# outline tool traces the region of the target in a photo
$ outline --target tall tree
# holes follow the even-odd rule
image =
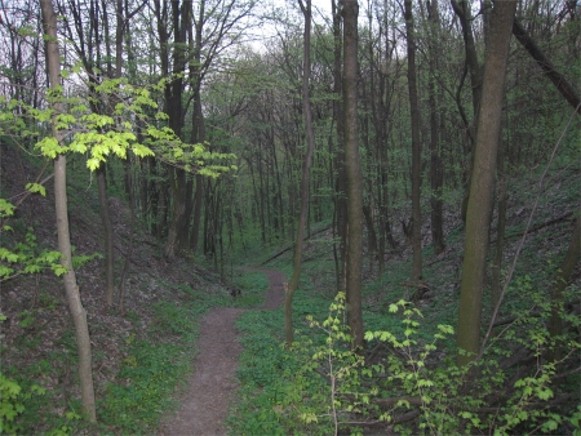
[[[310,188],[310,174],[315,144],[315,138],[312,117],[311,101],[309,88],[311,72],[311,25],[312,19],[311,0],[297,0],[304,17],[303,75],[302,80],[302,101],[307,147],[303,161],[300,192],[300,211],[294,249],[293,266],[293,274],[286,290],[285,301],[285,334],[288,347],[293,343],[292,302],[294,293],[298,286],[301,271],[303,242],[306,230],[309,210]]]
[[[474,36],[472,29],[471,3],[466,0],[451,0],[451,4],[460,21],[464,43],[466,64],[465,68],[468,70],[470,76],[472,103],[472,115],[471,122],[466,115],[459,100],[457,103],[463,119],[467,136],[466,141],[466,148],[469,156],[472,152],[472,159],[465,164],[466,189],[462,205],[462,218],[465,223],[470,185],[470,175],[472,171],[474,157],[473,144],[475,140],[476,132],[476,127],[475,125],[478,115],[482,90],[482,70],[478,58],[477,49]]]
[[[440,150],[440,138],[444,129],[442,101],[441,91],[437,84],[436,76],[440,69],[441,45],[441,28],[438,0],[430,0],[428,4],[428,47],[429,51],[428,58],[430,74],[429,81],[430,133],[430,181],[431,193],[430,197],[431,209],[431,226],[432,242],[435,254],[440,254],[445,248],[443,225],[443,210],[442,191],[444,182],[443,177],[444,173]]]
[[[154,4],[158,23],[158,32],[160,36],[162,58],[162,74],[171,78],[166,84],[164,92],[165,96],[165,111],[168,115],[170,128],[182,139],[185,116],[184,99],[185,82],[184,75],[186,69],[188,52],[186,42],[187,32],[191,24],[192,5],[190,1],[171,1],[171,13],[167,8],[167,2],[156,0]],[[169,168],[171,192],[171,215],[165,248],[165,256],[170,259],[174,257],[179,247],[179,241],[186,239],[180,230],[183,229],[186,216],[187,202],[191,200],[187,194],[186,179],[186,172],[180,168]]]
[[[344,290],[346,286],[346,276],[345,263],[346,255],[347,221],[346,187],[344,133],[343,111],[340,99],[342,92],[342,22],[341,11],[336,1],[332,0],[332,8],[333,22],[332,26],[333,38],[333,92],[336,97],[333,101],[333,118],[336,127],[337,143],[334,164],[336,174],[334,194],[334,201],[333,228],[339,242],[333,245],[337,280],[337,290]]]
[[[412,0],[404,0],[404,12],[406,29],[408,70],[407,74],[411,121],[412,153],[412,166],[411,171],[412,193],[412,222],[411,235],[413,255],[412,272],[412,281],[419,281],[422,273],[422,246],[421,229],[422,225],[421,204],[421,136],[421,115],[420,111],[417,84],[416,51],[416,37],[414,27],[412,4]]]
[[[111,5],[103,1],[91,0],[87,9],[85,3],[77,0],[68,0],[67,5],[61,4],[60,11],[63,17],[65,32],[87,74],[89,86],[89,91],[92,95],[91,101],[91,110],[97,114],[112,115],[116,101],[112,101],[108,105],[109,98],[104,98],[96,89],[103,80],[121,77],[121,71],[123,59],[123,42],[124,28],[128,18],[124,16],[125,12],[119,0],[114,11],[116,15],[116,23],[115,40],[111,35],[108,9]],[[106,305],[111,306],[113,302],[115,284],[114,275],[114,234],[110,214],[107,190],[106,166],[104,162],[96,172],[101,219],[103,228],[104,260],[104,265],[106,281],[105,292]],[[142,6],[138,6],[131,14],[135,14]]]
[[[63,277],[67,300],[74,324],[79,360],[78,366],[81,391],[81,398],[84,411],[90,421],[96,421],[96,407],[93,383],[91,345],[86,312],[82,304],[80,294],[72,261],[72,251],[69,227],[67,198],[66,166],[67,162],[65,154],[61,154],[54,160],[54,182],[56,221],[59,251],[61,252],[61,262],[66,271]],[[46,44],[46,56],[49,87],[55,96],[62,94],[60,82],[60,57],[57,34],[57,20],[53,5],[52,0],[40,0],[43,26]],[[53,118],[52,127],[52,134],[60,145],[63,140],[63,131],[57,130],[57,121]],[[64,107],[55,98],[51,104],[55,114],[64,113]]]
[[[490,32],[486,49],[482,96],[479,112],[477,132],[466,221],[465,245],[461,284],[457,341],[460,352],[458,359],[460,364],[464,365],[472,361],[479,351],[482,302],[491,213],[496,173],[497,156],[501,129],[502,107],[511,33],[517,0],[496,1],[491,15]]]
[[[357,0],[345,0],[343,4],[343,20],[344,24],[343,43],[343,106],[345,145],[345,163],[347,179],[347,245],[346,268],[346,297],[348,320],[353,338],[353,347],[358,348],[363,347],[363,324],[361,302],[361,284],[363,225],[363,207],[362,180],[358,136],[357,90],[358,76],[358,32],[357,25],[359,8]]]

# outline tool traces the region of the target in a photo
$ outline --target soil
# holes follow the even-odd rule
[[[184,436],[188,435],[205,436],[222,435],[227,433],[225,421],[238,386],[236,376],[239,356],[242,350],[235,325],[236,319],[245,309],[227,308],[216,308],[211,310],[202,318],[200,328],[200,338],[198,342],[198,353],[194,367],[195,371],[180,399],[181,407],[175,414],[165,418],[160,426],[159,435],[170,436]],[[270,282],[262,309],[268,310],[277,308],[282,302],[284,297],[284,275],[278,271],[264,270]]]

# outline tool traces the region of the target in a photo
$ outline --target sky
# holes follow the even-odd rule
[[[283,20],[289,20],[302,30],[303,26],[303,17],[300,11],[298,0],[270,0],[259,3],[259,13],[265,15],[260,21],[259,27],[254,31],[255,35],[255,40],[250,45],[255,49],[262,52],[267,51],[270,44],[276,43],[277,33],[277,28],[282,29],[289,26],[281,24]],[[329,24],[332,20],[331,13],[331,0],[312,0],[313,22],[319,24],[324,24],[326,20]]]

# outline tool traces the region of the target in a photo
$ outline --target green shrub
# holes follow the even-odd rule
[[[22,427],[18,422],[18,418],[26,409],[25,402],[34,395],[39,396],[44,395],[47,390],[37,385],[31,385],[29,389],[23,390],[23,387],[16,381],[8,378],[0,372],[0,434],[18,434]]]
[[[556,397],[567,398],[567,384],[557,385],[557,369],[580,352],[581,344],[570,338],[551,338],[544,326],[546,315],[521,317],[497,336],[481,358],[468,367],[458,367],[455,362],[455,352],[449,353],[443,345],[454,331],[449,325],[438,325],[435,333],[427,339],[425,333],[420,336],[422,313],[412,305],[402,300],[389,306],[389,312],[400,319],[401,329],[369,331],[365,333],[368,349],[373,351],[366,356],[351,349],[351,336],[345,321],[345,295],[341,292],[330,306],[329,315],[321,322],[309,316],[309,323],[320,335],[298,335],[291,360],[302,364],[291,371],[281,371],[287,383],[277,382],[284,387],[285,396],[270,407],[278,414],[278,420],[289,433],[330,434],[348,431],[357,434],[368,426],[389,427],[399,434],[457,434],[560,433],[574,429],[578,432],[581,409],[563,407],[553,401]],[[505,357],[516,349],[529,353],[532,364],[525,364],[516,370],[506,363]],[[556,359],[550,359],[555,349],[566,345],[567,354]]]

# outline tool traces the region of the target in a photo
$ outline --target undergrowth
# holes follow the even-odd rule
[[[456,350],[449,345],[454,329],[447,324],[438,324],[429,335],[424,331],[425,321],[420,310],[402,299],[387,306],[393,328],[369,330],[365,333],[367,352],[362,354],[351,350],[351,336],[345,321],[345,298],[341,292],[331,304],[327,316],[311,315],[306,318],[309,329],[299,329],[293,349],[283,348],[280,328],[283,319],[280,312],[250,312],[240,320],[245,350],[239,374],[242,385],[239,402],[229,423],[233,434],[361,434],[364,430],[410,434],[559,434],[580,432],[581,409],[576,408],[578,393],[570,389],[579,382],[574,361],[581,348],[573,333],[579,328],[579,319],[563,314],[573,334],[551,337],[544,324],[552,306],[537,296],[541,293],[518,282],[536,304],[536,313],[515,313],[515,321],[498,331],[481,358],[468,367],[456,366]],[[299,306],[309,301],[311,295],[298,292]],[[574,299],[578,289],[570,289],[568,299]]]
[[[154,305],[155,321],[143,337],[131,334],[126,338],[127,354],[123,362],[122,368],[116,378],[107,388],[99,408],[100,412],[100,430],[124,434],[146,433],[155,431],[162,415],[178,406],[175,400],[178,385],[193,369],[192,364],[197,351],[195,346],[199,330],[199,320],[208,308],[226,305],[228,300],[223,297],[211,295],[182,286],[180,291],[196,300],[185,303],[161,301]]]

